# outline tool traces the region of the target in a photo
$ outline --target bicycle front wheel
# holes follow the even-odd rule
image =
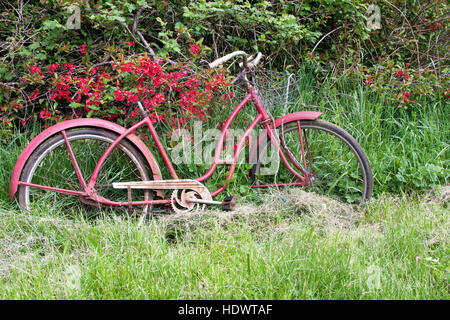
[[[69,154],[63,134],[59,133],[43,143],[32,155],[28,160],[21,175],[21,181],[30,184],[75,191],[83,191]],[[106,159],[98,176],[94,189],[98,195],[108,200],[119,202],[128,202],[127,190],[112,188],[112,182],[142,181],[150,180],[147,167],[144,158],[140,153],[131,143],[124,139],[117,145]],[[117,134],[105,130],[94,128],[67,130],[66,135],[84,181],[88,182],[97,163],[108,147],[118,138]],[[87,205],[97,207],[101,204],[80,197],[68,195],[57,192],[21,185],[19,189],[19,204],[22,209],[29,209],[36,205],[64,209],[68,211],[78,210]],[[152,194],[147,190],[133,190],[132,200],[152,200]]]
[[[361,204],[371,198],[373,190],[373,174],[368,159],[360,145],[348,132],[329,122],[321,120],[302,120],[285,123],[277,128],[283,152],[286,154],[291,166],[304,176],[306,171],[310,177],[309,185],[304,186],[305,190],[319,193],[344,202]],[[267,160],[271,154],[275,154],[273,146],[268,140],[259,150],[264,151],[259,154],[257,163],[251,169],[250,176],[255,185],[265,184],[269,185],[300,182],[298,178],[284,166],[284,163],[280,160],[276,172],[263,172],[266,167],[274,165]]]

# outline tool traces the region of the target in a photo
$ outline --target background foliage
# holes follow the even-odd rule
[[[373,1],[380,8],[381,30],[369,30],[367,9],[372,3],[360,0],[250,1],[147,1],[143,0],[67,1],[57,0],[1,1],[0,5],[1,14],[0,25],[1,58],[0,63],[0,100],[3,122],[23,120],[45,108],[49,110],[64,108],[64,104],[56,107],[41,88],[41,99],[33,100],[28,98],[37,87],[25,82],[32,66],[45,67],[55,63],[62,64],[68,63],[88,67],[104,64],[113,59],[123,59],[136,53],[148,51],[150,55],[169,56],[174,60],[190,58],[188,45],[199,44],[203,50],[206,59],[210,60],[236,49],[264,52],[269,67],[294,71],[307,62],[312,63],[318,78],[356,76],[373,89],[390,93],[389,99],[403,105],[421,95],[448,95],[448,5],[446,1]],[[71,13],[66,11],[75,3],[81,10],[81,29],[67,29],[66,22]]]
[[[325,117],[350,131],[367,151],[375,171],[376,191],[395,191],[429,187],[448,180],[448,126],[443,119],[448,118],[449,79],[448,32],[448,3],[443,0],[414,1],[309,0],[297,1],[156,1],[134,0],[74,1],[52,0],[8,1],[0,0],[0,138],[5,144],[16,134],[40,123],[47,125],[72,117],[101,117],[128,125],[136,113],[131,92],[137,93],[138,78],[130,72],[122,74],[111,68],[111,61],[124,64],[147,56],[154,60],[155,56],[162,57],[162,72],[171,73],[175,64],[188,66],[191,72],[201,75],[207,62],[234,50],[261,51],[265,56],[265,67],[302,74],[301,103],[329,110]],[[89,99],[77,100],[54,98],[62,77],[70,73],[70,99],[76,92],[73,78],[94,79],[88,85],[93,86],[100,75],[111,75],[102,90],[97,88],[99,105],[88,104]],[[67,29],[66,22],[71,14],[67,9],[75,4],[79,6],[81,13],[81,29]],[[368,7],[373,4],[380,8],[381,28],[374,31],[368,28]],[[180,104],[180,96],[159,103],[168,118],[175,115],[181,118],[187,115],[170,106]],[[214,117],[215,123],[228,113],[222,111],[227,102],[220,99],[210,110],[199,110]],[[121,85],[120,89],[128,93],[126,100],[116,95],[118,80]],[[182,168],[194,175],[199,168]]]
[[[448,69],[448,5],[446,0],[403,0],[186,1],[102,0],[93,1],[35,0],[0,0],[0,268],[1,298],[78,299],[132,298],[161,299],[211,298],[222,299],[448,299],[449,258],[449,187],[442,187],[449,181],[450,141]],[[105,118],[127,125],[136,120],[134,101],[142,88],[155,89],[155,78],[167,82],[169,73],[188,71],[179,79],[185,93],[192,89],[195,75],[202,90],[214,90],[214,83],[226,88],[227,76],[214,75],[204,70],[205,62],[237,49],[253,52],[260,49],[265,55],[265,67],[297,73],[301,78],[296,101],[285,110],[282,106],[270,106],[273,117],[299,110],[299,106],[310,105],[324,113],[323,118],[345,129],[360,142],[373,167],[376,199],[360,211],[297,189],[285,193],[248,190],[247,167],[239,165],[237,176],[227,191],[252,204],[230,213],[210,211],[195,215],[170,215],[153,220],[147,228],[137,228],[134,218],[124,219],[109,211],[63,209],[64,203],[43,203],[29,211],[20,212],[16,204],[9,202],[9,182],[15,162],[30,140],[47,126],[66,118],[91,116]],[[195,103],[199,115],[206,114],[204,126],[218,125],[228,113],[226,97],[219,95],[208,110]],[[170,120],[171,116],[190,117],[170,104],[181,105],[181,96],[163,87],[156,106]],[[141,63],[154,56],[165,57],[159,61],[161,72],[149,75],[139,88]],[[67,29],[68,7],[76,2],[81,8],[81,29]],[[382,29],[368,30],[367,9],[372,3],[380,7]],[[207,165],[181,165],[176,168],[182,179],[205,173]],[[225,167],[220,167],[207,184],[208,189],[217,187],[226,174]],[[250,107],[236,120],[240,126],[247,124],[253,115]],[[79,102],[70,99],[82,87],[87,91]],[[158,122],[157,129],[171,128],[172,123]],[[440,192],[413,192],[436,187]],[[413,193],[400,197],[383,193]],[[163,143],[170,146],[166,136],[162,135]]]

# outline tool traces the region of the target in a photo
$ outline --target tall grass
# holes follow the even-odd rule
[[[449,182],[450,146],[450,103],[445,98],[425,99],[409,104],[406,109],[397,103],[386,100],[385,95],[373,92],[361,82],[339,81],[326,80],[320,83],[316,81],[313,73],[309,71],[300,71],[301,82],[295,89],[295,101],[286,107],[281,103],[268,106],[272,116],[276,118],[288,113],[304,110],[318,110],[323,112],[321,118],[337,125],[349,132],[361,145],[368,157],[374,173],[374,196],[386,192],[397,194],[417,190],[428,190]],[[229,193],[245,195],[249,190],[241,186],[248,184],[246,176],[248,165],[239,167],[238,176],[232,185]],[[245,128],[257,114],[250,102],[237,119],[234,128]],[[179,165],[181,175],[186,178],[196,177],[206,172],[209,166]],[[209,128],[226,119],[232,110],[214,113],[212,121],[205,124],[205,128]],[[220,168],[209,187],[221,182],[227,173],[226,168]],[[239,104],[241,95],[234,99],[234,105]],[[261,92],[270,96],[271,92]]]
[[[322,118],[341,126],[357,139],[367,154],[373,170],[375,183],[374,192],[375,196],[384,192],[397,193],[431,189],[441,184],[448,184],[449,178],[450,149],[449,145],[450,137],[450,110],[448,101],[441,99],[417,101],[406,110],[387,102],[384,96],[371,92],[364,84],[347,82],[330,85],[327,81],[319,86],[310,72],[302,71],[302,80],[296,91],[296,103],[288,105],[287,110],[281,105],[270,106],[270,111],[274,117],[301,110],[306,106],[314,106],[323,113]],[[0,159],[2,165],[0,169],[0,199],[7,199],[9,179],[14,164],[18,156],[29,140],[40,131],[38,126],[33,124],[29,129],[29,134],[17,134],[14,139],[1,142]],[[249,193],[247,175],[249,165],[241,165],[236,173],[236,178],[231,185],[228,193],[244,196]],[[207,164],[197,165],[178,165],[179,176],[185,178],[195,178],[206,172],[209,167]],[[235,128],[247,125],[256,114],[250,103],[237,119]],[[207,180],[207,186],[212,189],[221,184],[227,173],[227,168],[220,165],[217,171],[210,180]],[[216,126],[219,121],[226,119],[231,110],[218,112],[212,116],[213,120],[204,124],[205,129]],[[161,157],[157,157],[165,177],[169,177],[168,171],[165,167]],[[159,154],[154,146],[150,146],[154,154]],[[170,143],[162,137],[166,145],[170,147]],[[240,101],[235,99],[236,104]]]
[[[296,102],[289,104],[287,108],[282,105],[272,105],[268,108],[275,118],[287,113],[299,111],[306,106],[311,106],[323,112],[322,118],[343,128],[356,138],[366,152],[373,170],[375,183],[374,196],[383,192],[397,193],[431,189],[441,184],[447,184],[449,180],[450,144],[450,110],[448,100],[442,99],[415,101],[408,109],[400,108],[395,104],[387,101],[383,95],[371,92],[367,86],[358,82],[341,81],[337,82],[329,80],[318,84],[311,71],[300,71],[301,80],[295,90]],[[0,158],[2,166],[0,170],[0,198],[6,199],[8,182],[14,163],[21,151],[30,139],[40,131],[39,126],[34,124],[29,127],[29,134],[22,135],[18,134],[14,139],[1,143]],[[229,193],[244,195],[248,193],[246,173],[249,165],[239,167]],[[198,165],[178,165],[179,176],[185,178],[193,178],[202,175],[210,166],[206,164]],[[238,117],[234,128],[245,128],[256,114],[250,103]],[[227,173],[227,167],[219,166],[216,174],[206,183],[211,190],[221,184]],[[216,127],[219,122],[227,118],[231,110],[222,110],[212,115],[212,120],[204,124],[205,129]],[[157,157],[165,176],[170,177],[161,157]],[[162,136],[164,144],[170,147],[170,142]],[[157,148],[150,145],[154,154],[158,154]],[[236,97],[233,102],[237,104],[240,100]]]
[[[0,206],[6,205],[6,203],[9,198],[9,192],[10,178],[15,164],[19,156],[30,140],[32,136],[21,134],[18,131],[14,138],[7,141],[0,140],[0,200]]]
[[[341,81],[337,82],[329,80],[319,84],[315,81],[311,73],[303,72],[302,77],[303,84],[298,92],[299,97],[297,104],[288,108],[288,112],[298,111],[302,105],[313,105],[323,112],[322,118],[334,123],[348,131],[361,145],[368,157],[374,173],[375,185],[374,194],[385,192],[398,193],[402,191],[424,190],[448,183],[449,175],[450,151],[450,126],[449,122],[450,110],[448,101],[444,99],[425,99],[411,103],[406,109],[401,107],[396,103],[388,101],[384,95],[371,92],[370,88],[359,82]],[[273,113],[279,115],[283,114],[285,108],[274,108]]]

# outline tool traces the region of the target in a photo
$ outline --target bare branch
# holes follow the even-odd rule
[[[145,48],[146,48],[152,58],[155,58],[156,56],[154,52],[147,42],[146,40],[140,31],[136,31],[137,34],[143,43]]]
[[[338,27],[324,35],[316,44],[313,49],[311,53],[312,54],[321,42],[328,36],[341,28],[343,27],[341,26]]]
[[[142,12],[145,9],[142,7],[138,9],[135,15],[132,31],[134,33],[136,33],[137,29],[137,27],[139,23],[140,16]]]

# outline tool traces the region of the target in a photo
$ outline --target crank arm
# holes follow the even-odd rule
[[[221,205],[223,210],[231,210],[235,207],[236,201],[235,197],[230,196],[225,198],[223,202],[217,201],[200,199],[194,198],[190,198],[185,201],[191,203],[196,203],[210,205]]]

